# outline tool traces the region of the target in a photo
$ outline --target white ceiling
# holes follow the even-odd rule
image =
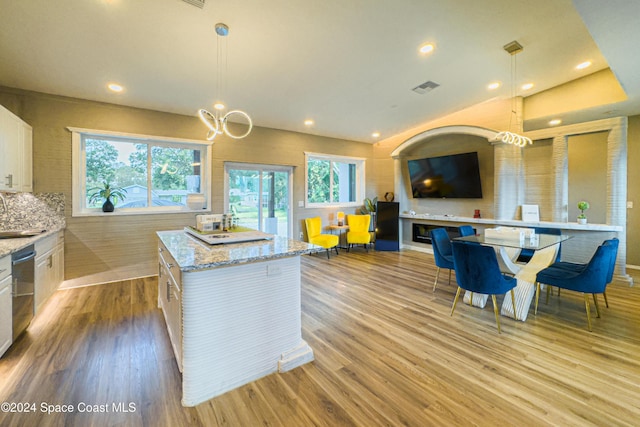
[[[216,93],[216,37],[213,24],[224,21],[231,29],[227,41],[228,66],[223,76],[227,106],[248,111],[255,125],[374,143],[371,133],[378,130],[384,139],[419,124],[496,97],[510,95],[510,57],[501,47],[515,39],[525,47],[517,57],[517,82],[534,81],[535,87],[526,96],[611,66],[631,100],[615,110],[622,113],[639,114],[640,79],[635,78],[638,62],[626,58],[640,39],[635,19],[640,1],[630,0],[475,0],[216,0],[207,0],[202,10],[179,0],[0,0],[0,85],[194,116],[199,108],[211,109]],[[415,94],[411,89],[429,79],[442,85],[426,95]],[[426,57],[417,53],[418,46],[427,40],[436,44],[436,50]],[[105,85],[114,80],[127,88],[123,94],[110,93]],[[495,79],[505,83],[499,91],[489,92],[485,86]],[[574,66],[587,59],[594,65],[585,71],[575,71]],[[302,122],[311,117],[316,123],[307,129]]]

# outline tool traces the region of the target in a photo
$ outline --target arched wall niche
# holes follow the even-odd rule
[[[422,132],[404,142],[392,152],[396,173],[396,180],[395,193],[401,204],[401,209],[407,211],[413,210],[417,212],[433,214],[446,214],[464,216],[473,216],[474,211],[479,209],[484,216],[494,218],[494,196],[495,192],[494,149],[489,141],[495,138],[496,132],[485,128],[470,126],[447,126],[433,129]],[[407,160],[412,159],[462,153],[477,152],[478,154],[483,196],[482,199],[414,199],[410,193],[410,182],[407,166]]]

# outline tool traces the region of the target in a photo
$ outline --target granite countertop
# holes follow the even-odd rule
[[[273,240],[265,240],[239,243],[216,245],[209,245],[189,235],[182,230],[162,231],[157,232],[158,237],[169,251],[179,266],[181,271],[185,272],[210,269],[218,267],[262,261],[279,258],[295,256],[324,250],[323,248],[305,242],[288,239],[280,236],[274,236]]]
[[[14,238],[0,239],[0,257],[4,257],[20,250],[42,239],[52,235],[64,229],[64,225],[47,230],[40,234],[34,236],[21,238]]]

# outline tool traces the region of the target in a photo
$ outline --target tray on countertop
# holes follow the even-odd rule
[[[186,227],[184,227],[184,231],[190,235],[195,237],[211,245],[238,243],[263,240],[272,240],[275,235],[243,227],[237,227],[236,229],[229,231],[201,231],[189,226]]]

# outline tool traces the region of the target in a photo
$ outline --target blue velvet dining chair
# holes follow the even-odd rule
[[[589,299],[589,294],[592,294],[596,311],[597,317],[600,317],[600,314],[596,294],[604,293],[608,282],[609,274],[611,267],[612,259],[616,254],[615,244],[602,244],[598,248],[588,263],[582,268],[575,268],[573,269],[553,264],[537,273],[536,280],[536,300],[534,313],[537,314],[540,289],[541,284],[555,286],[559,288],[583,293],[589,331],[592,331],[590,308]]]
[[[613,274],[615,269],[615,264],[617,257],[619,242],[618,237],[603,241],[603,245],[609,245],[613,246],[613,252],[610,261],[607,276],[607,285],[610,284],[613,278]],[[588,264],[584,264],[567,262],[556,262],[550,266],[567,270],[579,272],[584,270]],[[606,307],[609,308],[608,300],[605,289],[603,295]],[[547,304],[549,301],[550,287],[547,287],[546,302]],[[592,296],[596,299],[596,293]],[[560,288],[558,291],[558,295],[560,295]]]
[[[449,283],[450,285],[451,272],[454,268],[453,258],[450,239],[447,232],[444,228],[437,228],[430,231],[435,261],[437,267],[433,290],[435,292],[437,285],[440,269],[443,268],[449,269]]]
[[[471,225],[463,225],[458,227],[458,230],[461,237],[475,235],[475,231]]]
[[[499,267],[494,247],[467,242],[453,241],[452,247],[456,276],[458,287],[451,311],[452,316],[462,289],[473,292],[469,301],[473,301],[473,293],[478,293],[491,295],[498,333],[501,333],[498,308],[496,299],[496,295],[502,295],[510,291],[514,314],[514,319],[518,319],[516,309],[514,289],[517,284],[517,279],[502,274]]]

